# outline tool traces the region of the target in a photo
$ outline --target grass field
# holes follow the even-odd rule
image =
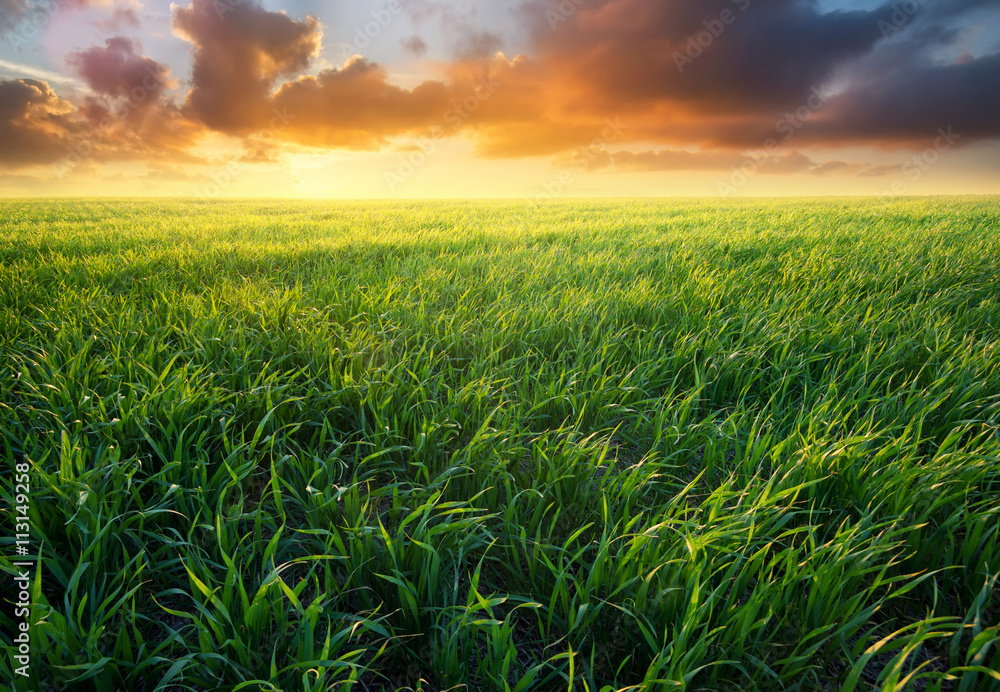
[[[30,502],[31,546],[41,561],[32,584],[32,672],[40,689],[95,690],[903,690],[1000,690],[1000,198],[963,199],[504,203],[349,203],[117,201],[0,201],[0,443],[7,479],[24,468],[32,485],[26,499],[4,482],[4,570],[13,573],[15,506]],[[12,597],[0,613],[5,647],[11,647]]]

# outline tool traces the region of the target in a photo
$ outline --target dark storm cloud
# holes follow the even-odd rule
[[[541,59],[565,65],[575,78],[587,81],[604,103],[641,103],[662,100],[733,110],[767,110],[792,104],[809,88],[826,80],[841,63],[866,53],[880,38],[877,26],[878,13],[858,11],[820,14],[814,4],[792,0],[707,0],[696,2],[650,2],[646,0],[608,0],[584,5],[564,22],[550,26],[553,20],[540,11],[553,5],[547,2],[533,5]]]
[[[996,55],[967,56],[951,65],[940,62],[972,27],[972,13],[999,7],[999,0],[955,0],[949,3],[912,0],[888,3],[871,10],[825,12],[812,0],[709,0],[702,2],[651,2],[647,0],[532,0],[518,10],[534,39],[533,71],[548,74],[549,86],[538,91],[554,93],[567,107],[550,106],[545,119],[554,135],[566,123],[595,122],[613,112],[629,122],[635,140],[671,142],[736,149],[761,146],[767,139],[785,140],[787,135],[817,145],[853,142],[914,144],[948,123],[961,124],[971,139],[1000,137],[1000,118],[996,118],[998,70]],[[519,124],[513,129],[483,130],[482,150],[494,154],[504,149],[491,140],[517,140]],[[541,142],[537,122],[523,126],[526,134]],[[808,118],[789,127],[787,118],[806,109]],[[823,88],[822,109],[808,106]],[[525,84],[538,85],[534,76]]]
[[[806,137],[819,141],[835,140],[876,141],[892,143],[918,142],[935,137],[938,128],[949,128],[966,142],[998,137],[1000,130],[1000,53],[969,61],[946,65],[927,65],[901,69],[897,74],[875,77],[831,101],[827,107],[829,116],[807,126],[803,131]]]

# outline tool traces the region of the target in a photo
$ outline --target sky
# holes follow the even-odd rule
[[[1000,194],[1000,0],[433,0],[0,0],[0,196],[174,196],[216,198],[526,198],[712,196]]]

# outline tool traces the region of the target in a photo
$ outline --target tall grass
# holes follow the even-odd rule
[[[85,201],[0,201],[0,456],[32,465],[32,542],[41,549],[34,599],[35,687],[64,690],[816,690],[1000,690],[1000,201],[970,200],[718,202],[332,204]],[[4,645],[12,645],[10,598],[1,612]],[[13,489],[4,483],[0,497],[10,520]],[[0,565],[12,572],[10,538]]]

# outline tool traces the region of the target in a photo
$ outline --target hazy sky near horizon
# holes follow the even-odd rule
[[[367,198],[1000,193],[1000,0],[501,0],[0,0],[0,195],[146,195]]]

